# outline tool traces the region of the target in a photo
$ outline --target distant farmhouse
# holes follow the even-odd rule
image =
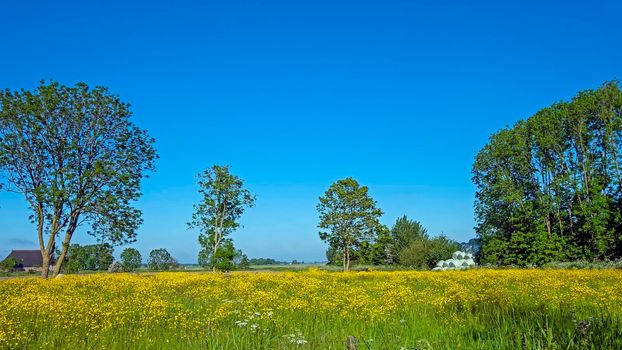
[[[18,271],[41,271],[42,267],[42,256],[40,250],[12,250],[10,254],[5,258],[14,258],[17,262],[15,269]]]

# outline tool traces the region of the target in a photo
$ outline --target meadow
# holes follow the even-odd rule
[[[192,273],[188,272],[73,275],[55,279],[19,278],[0,281],[0,348],[17,349],[61,348],[74,349],[344,349],[347,336],[357,337],[359,349],[622,349],[622,272],[618,270],[506,270],[482,269],[440,272],[408,271],[376,271],[339,273],[311,269],[305,271],[277,272]]]

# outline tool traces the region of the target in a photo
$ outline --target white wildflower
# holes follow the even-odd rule
[[[294,331],[296,332],[287,335],[284,337],[288,338],[289,342],[298,346],[301,346],[308,343],[308,342],[304,337],[302,333],[298,330]]]

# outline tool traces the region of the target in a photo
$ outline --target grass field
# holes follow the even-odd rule
[[[622,349],[622,270],[477,270],[446,272],[363,272],[337,273],[311,269],[300,272],[242,272],[227,274],[173,272],[153,274],[98,274],[51,279],[23,278],[0,281],[0,348],[127,349],[345,349],[346,336],[356,336],[361,349]]]

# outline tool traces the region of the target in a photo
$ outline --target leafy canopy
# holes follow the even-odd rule
[[[135,271],[139,268],[142,262],[142,258],[140,253],[137,249],[133,248],[127,248],[123,250],[120,256],[122,265],[124,270],[128,272]]]
[[[597,89],[581,92],[570,101],[560,102],[539,111],[534,115],[492,135],[489,141],[478,153],[473,164],[473,181],[476,187],[475,211],[477,224],[476,230],[482,244],[481,261],[495,264],[538,265],[553,261],[590,260],[610,260],[622,257],[622,92],[617,82],[609,82]]]
[[[155,249],[150,252],[148,260],[147,265],[150,270],[158,271],[169,270],[174,269],[179,267],[179,263],[177,261],[167,250],[163,248],[158,248],[160,249]]]
[[[347,178],[334,182],[325,193],[323,197],[319,198],[317,209],[320,215],[320,221],[318,226],[321,230],[318,235],[338,252],[342,253],[344,270],[348,270],[353,250],[360,247],[365,243],[371,242],[384,227],[378,221],[383,212],[376,207],[376,202],[370,197],[367,186],[361,186],[354,178]]]
[[[394,244],[397,251],[400,251],[408,246],[412,242],[421,239],[428,239],[427,229],[424,228],[419,221],[411,220],[405,215],[396,220],[394,225],[391,230],[391,235]]]
[[[153,144],[153,139],[131,122],[129,105],[103,87],[90,88],[82,82],[71,88],[54,82],[47,84],[43,82],[33,91],[22,90],[16,91],[5,90],[0,92],[0,167],[5,189],[23,194],[32,212],[31,220],[36,224],[40,249],[46,265],[55,250],[55,239],[63,232],[62,245],[54,271],[58,274],[76,227],[87,222],[90,233],[114,244],[132,242],[136,237],[136,230],[141,223],[141,212],[132,205],[140,195],[140,183],[146,172],[154,170],[154,161],[157,157]],[[48,269],[45,265],[42,273],[46,278]]]
[[[202,172],[198,177],[199,192],[202,197],[200,202],[194,206],[195,211],[188,225],[189,228],[197,228],[200,232],[198,240],[202,248],[198,259],[202,266],[208,266],[214,269],[225,264],[218,262],[225,256],[230,256],[226,251],[220,253],[219,249],[226,241],[226,237],[239,227],[239,219],[246,209],[254,205],[255,197],[250,191],[244,188],[244,180],[230,173],[229,167],[216,165]]]

